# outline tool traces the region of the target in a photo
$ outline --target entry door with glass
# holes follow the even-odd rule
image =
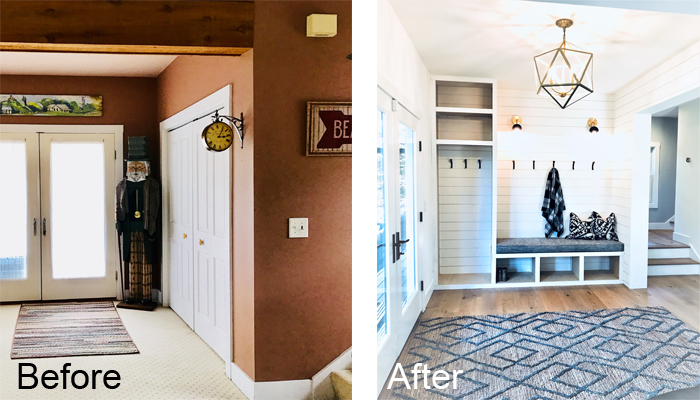
[[[0,188],[13,196],[0,196],[0,301],[17,301],[116,297],[116,244],[114,200],[115,196],[115,155],[113,134],[91,134],[37,133],[10,134],[3,131],[0,142]]]
[[[389,374],[392,367],[409,335],[412,328],[420,313],[419,279],[416,258],[415,236],[417,215],[416,206],[416,133],[417,119],[409,112],[380,89],[378,91],[377,132],[377,335],[378,357],[378,392]]]

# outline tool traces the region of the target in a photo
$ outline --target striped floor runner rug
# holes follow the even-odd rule
[[[128,354],[139,353],[125,328],[113,302],[103,301],[101,302],[77,302],[34,304],[23,304],[20,309],[13,340],[11,354],[12,359],[76,356]]]

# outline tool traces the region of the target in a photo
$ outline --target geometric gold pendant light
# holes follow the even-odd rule
[[[538,94],[551,99],[563,109],[570,106],[593,92],[592,71],[592,53],[584,51],[580,48],[566,41],[566,29],[574,24],[571,19],[561,19],[556,21],[556,25],[564,30],[563,42],[556,48],[534,57],[538,84]]]

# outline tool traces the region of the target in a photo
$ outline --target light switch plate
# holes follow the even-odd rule
[[[289,238],[308,238],[308,218],[289,218]]]

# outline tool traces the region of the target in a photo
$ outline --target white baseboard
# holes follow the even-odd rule
[[[654,230],[671,230],[673,229],[673,225],[669,222],[658,223],[654,223],[650,222],[649,225],[649,229]]]
[[[673,240],[684,244],[689,245],[690,243],[690,237],[686,235],[676,232],[674,232],[673,235]]]
[[[306,379],[304,380],[266,382],[256,382],[255,387],[254,400],[310,400],[313,396],[311,388],[311,379]]]
[[[255,382],[232,361],[227,367],[227,375],[248,399],[253,400],[318,400],[333,399],[335,395],[330,378],[331,372],[349,368],[352,364],[352,346],[326,366],[311,379],[267,382]]]
[[[242,370],[233,362],[228,362],[229,366],[227,368],[227,374],[229,378],[243,393],[248,399],[253,400],[255,397],[255,382]]]
[[[700,262],[700,256],[692,244],[689,244],[690,248],[689,254],[689,258],[691,258],[696,261]]]
[[[678,275],[696,275],[700,274],[700,265],[696,264],[692,264],[690,265],[669,265],[665,266],[657,265],[652,265],[648,266],[648,276],[655,276]]]
[[[341,370],[348,369],[352,366],[352,346],[344,352],[315,375],[311,378],[312,384],[313,400],[333,400],[335,395],[330,376],[332,372]]]

